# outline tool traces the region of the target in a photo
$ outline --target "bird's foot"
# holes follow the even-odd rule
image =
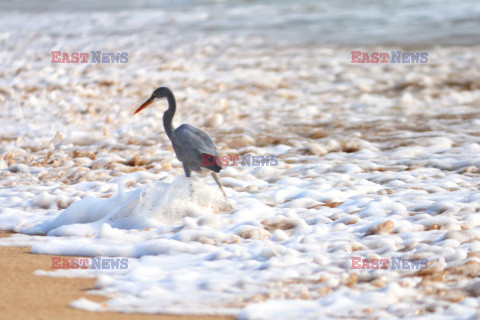
[[[189,184],[189,195],[192,200],[193,200],[194,196],[194,187],[192,178],[188,178]]]
[[[230,211],[234,210],[234,206],[232,204],[229,199],[226,199],[226,210],[229,211]]]

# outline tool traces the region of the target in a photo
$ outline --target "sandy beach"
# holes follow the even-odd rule
[[[0,249],[0,273],[3,274],[0,290],[1,303],[0,310],[3,319],[91,319],[98,320],[102,319],[167,320],[221,320],[232,319],[231,317],[209,316],[148,315],[144,314],[126,314],[107,312],[98,313],[85,311],[68,307],[71,301],[84,297],[100,303],[107,299],[103,297],[85,293],[93,288],[96,279],[76,278],[57,278],[37,276],[33,275],[35,270],[51,270],[51,255],[32,255],[29,247],[1,247]],[[9,237],[11,232],[0,232],[0,237]]]

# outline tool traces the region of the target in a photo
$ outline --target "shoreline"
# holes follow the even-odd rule
[[[51,255],[37,254],[30,254],[30,247],[18,247],[0,246],[0,273],[5,275],[0,288],[0,311],[6,319],[72,319],[86,319],[101,320],[110,319],[157,320],[221,320],[234,319],[234,317],[224,316],[188,316],[132,313],[98,312],[87,311],[73,308],[69,306],[71,302],[83,297],[96,302],[105,301],[109,299],[99,295],[87,294],[87,290],[92,290],[98,278],[69,278],[42,276],[33,275],[35,270],[51,270]],[[0,237],[9,237],[14,232],[0,231]]]

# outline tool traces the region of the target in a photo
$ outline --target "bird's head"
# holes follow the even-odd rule
[[[169,88],[165,87],[160,87],[156,89],[155,89],[150,98],[139,107],[134,113],[135,114],[139,112],[151,104],[157,99],[161,99],[169,96],[170,95],[174,96],[173,95],[173,94]]]

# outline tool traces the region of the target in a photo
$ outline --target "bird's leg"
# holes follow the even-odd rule
[[[219,187],[222,193],[225,197],[227,200],[228,202],[228,199],[225,192],[224,191],[223,186],[218,173],[212,172],[212,176],[214,179],[216,183]]]
[[[189,178],[191,177],[191,171],[184,163],[183,166],[185,173],[186,177]],[[192,198],[193,200],[193,190],[192,186],[191,179],[189,179],[190,187],[190,195]]]
[[[228,205],[227,210],[232,210],[233,208],[233,207],[230,201],[227,197],[225,192],[224,191],[223,186],[221,182],[219,174],[215,172],[211,172],[212,176],[214,179],[216,183],[219,187],[221,191],[225,198]]]
[[[191,171],[184,163],[183,166],[185,173],[186,177],[190,177],[191,175]]]

